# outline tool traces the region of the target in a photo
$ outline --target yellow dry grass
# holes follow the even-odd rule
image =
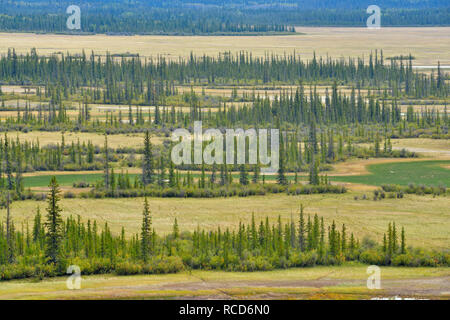
[[[164,55],[175,58],[179,56],[187,57],[192,52],[199,55],[217,55],[217,53],[226,51],[237,52],[243,50],[251,51],[254,56],[261,56],[269,52],[280,54],[294,52],[294,50],[304,58],[311,58],[314,52],[320,56],[330,55],[335,57],[368,55],[377,48],[384,50],[385,57],[411,53],[417,58],[415,65],[435,65],[439,61],[444,65],[450,64],[450,27],[381,28],[380,30],[370,30],[365,28],[301,27],[297,31],[305,34],[278,36],[170,36],[109,36],[105,35],[75,36],[43,34],[45,35],[4,33],[0,34],[0,52],[4,53],[13,46],[19,53],[29,52],[30,48],[37,48],[38,52],[44,54],[51,54],[55,52],[65,52],[80,53],[83,48],[89,54],[92,49],[98,53],[120,53],[131,52],[146,56]]]
[[[400,149],[404,148],[410,151],[413,151],[428,157],[443,159],[450,159],[450,139],[435,139],[413,138],[410,139],[396,139],[391,141],[394,149]]]
[[[385,163],[400,162],[420,161],[429,160],[425,158],[373,158],[371,159],[356,159],[343,162],[334,165],[332,170],[327,172],[328,175],[337,176],[362,175],[370,174],[367,168],[369,165]]]
[[[342,266],[303,268],[257,272],[192,271],[177,274],[124,276],[106,275],[82,276],[81,286],[80,290],[68,290],[66,284],[67,277],[52,278],[41,281],[29,280],[19,280],[0,283],[0,299],[115,299],[148,298],[215,298],[238,299],[282,299],[291,298],[314,299],[368,299],[372,297],[400,295],[446,299],[448,295],[446,282],[450,274],[448,268],[431,268],[381,267],[382,290],[370,290],[366,288],[367,274],[367,266],[347,264]]]
[[[52,144],[61,143],[61,132],[54,132],[32,131],[27,133],[12,131],[8,132],[8,136],[15,139],[18,135],[20,141],[24,141],[35,142],[38,138],[41,146]],[[108,135],[108,144],[110,148],[127,147],[143,147],[144,135],[143,133],[132,133],[128,134]],[[74,142],[76,144],[79,138],[81,145],[84,141],[86,143],[90,140],[94,145],[103,146],[105,138],[104,135],[98,133],[72,132],[66,132],[64,135],[66,145]],[[161,144],[165,138],[153,136],[151,140],[153,144]]]
[[[426,109],[430,111],[432,110],[436,110],[438,112],[443,114],[445,110],[446,106],[445,104],[425,105],[417,104],[413,104],[415,105],[400,105],[400,108],[401,112],[406,113],[408,109],[410,106],[413,108],[414,112],[421,112],[421,111]],[[449,109],[447,106],[447,113]]]
[[[300,202],[305,205],[307,214],[320,214],[328,224],[335,220],[339,226],[343,223],[361,239],[365,234],[381,240],[389,222],[394,221],[400,226],[405,226],[408,244],[430,248],[448,248],[450,241],[449,229],[450,225],[450,198],[444,197],[406,195],[404,199],[385,199],[381,201],[365,200],[354,200],[355,195],[361,196],[363,192],[340,195],[313,195],[291,196],[280,194],[276,195],[256,196],[245,198],[184,199],[174,198],[150,198],[150,205],[153,224],[158,232],[166,233],[171,231],[174,219],[177,218],[181,230],[194,230],[198,226],[209,229],[222,228],[233,228],[241,221],[250,223],[252,212],[257,220],[269,217],[272,222],[277,221],[279,214],[285,222],[292,217],[297,221]],[[129,234],[139,232],[142,216],[143,198],[133,199],[62,199],[63,216],[80,215],[83,220],[94,219],[101,224],[107,222],[114,232],[119,233],[123,225]],[[12,213],[17,225],[25,221],[31,222],[37,206],[45,207],[45,203],[33,201],[19,201],[12,204]],[[4,219],[6,214],[4,208],[0,213],[0,219]],[[369,200],[372,193],[367,193]]]

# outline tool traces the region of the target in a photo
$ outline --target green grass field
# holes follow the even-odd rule
[[[63,174],[55,175],[60,186],[72,186],[74,182],[80,182],[95,183],[103,178],[103,174],[98,173],[86,174],[78,174]],[[32,176],[24,178],[24,184],[25,188],[39,187],[43,187],[48,186],[52,175],[42,175],[40,176]],[[135,174],[129,174],[130,177],[134,179]]]
[[[60,186],[72,186],[74,182],[81,182],[94,183],[98,181],[103,179],[103,174],[99,173],[81,174],[73,173],[75,174],[57,174],[55,175]],[[37,176],[29,176],[24,178],[24,186],[27,188],[39,187],[43,187],[48,186],[50,180],[53,175],[41,175]],[[266,181],[276,181],[276,175],[272,175],[270,176],[266,176]],[[195,179],[200,178],[201,174],[197,173],[193,173],[192,175]],[[239,178],[239,174],[233,174],[233,178],[236,183]],[[129,174],[131,181],[134,181],[134,178],[139,174]],[[305,180],[306,177],[299,176],[298,179],[301,180]],[[290,180],[294,180],[294,176],[289,176],[288,179]],[[249,178],[251,178],[252,173],[249,173]],[[181,176],[186,175],[182,173]],[[209,175],[207,175],[208,180]],[[115,173],[118,174],[118,172]]]
[[[419,185],[436,186],[443,185],[450,186],[450,170],[444,167],[445,165],[449,165],[450,161],[446,160],[434,160],[432,161],[425,161],[403,162],[392,163],[374,164],[367,167],[371,174],[358,176],[341,176],[331,177],[333,181],[338,181],[379,186],[389,184],[395,184],[405,186],[411,183]]]
[[[443,166],[450,165],[450,160],[434,160],[432,161],[396,162],[390,163],[374,164],[367,167],[371,174],[367,175],[341,176],[330,176],[331,181],[346,182],[378,186],[385,184],[395,184],[405,186],[411,183],[430,186],[439,186],[441,185],[450,186],[450,170]],[[86,174],[79,174],[76,173],[72,174],[56,175],[58,182],[62,186],[71,186],[74,182],[78,182],[82,181],[92,183],[102,179],[102,174],[98,173]],[[51,175],[43,175],[41,176],[32,176],[24,178],[24,184],[26,188],[31,187],[44,187],[48,185]],[[276,179],[276,176],[266,176],[266,181],[272,181]],[[299,180],[306,180],[305,176],[298,176]],[[130,178],[134,179],[137,174],[129,174]],[[239,179],[239,174],[233,174],[234,179]],[[201,174],[194,174],[194,178],[199,178]],[[292,174],[289,178],[293,180]],[[249,176],[253,174],[250,171]]]

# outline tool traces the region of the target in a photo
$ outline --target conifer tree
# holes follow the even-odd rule
[[[344,223],[342,226],[341,239],[341,252],[345,255],[347,248],[346,232],[346,228]]]
[[[258,183],[259,179],[259,173],[260,169],[257,163],[256,165],[254,165],[253,175],[252,177],[252,181],[254,184]]]
[[[213,188],[216,182],[216,173],[217,169],[215,161],[212,165],[210,180],[211,189],[212,188]]]
[[[401,254],[405,254],[406,252],[406,247],[405,232],[404,227],[402,227],[401,234]]]
[[[300,251],[305,251],[306,247],[305,229],[304,210],[303,204],[301,204],[300,209],[299,222],[298,241]]]
[[[173,237],[174,239],[178,239],[180,234],[179,233],[179,228],[177,220],[177,218],[175,218],[173,228]]]
[[[60,213],[62,210],[59,205],[60,195],[60,190],[55,176],[53,176],[51,180],[49,185],[50,189],[48,196],[47,219],[45,224],[46,228],[46,257],[49,263],[58,263],[60,256],[60,252],[62,244],[62,221]]]
[[[206,181],[205,168],[204,162],[202,162],[201,170],[201,174],[199,182],[199,187],[203,189],[206,185]]]
[[[393,222],[392,231],[392,250],[394,254],[396,254],[398,249],[398,242],[397,231],[396,227],[395,222]]]
[[[16,156],[17,160],[16,161],[16,168],[15,183],[16,193],[19,195],[21,195],[23,190],[23,178],[22,176],[23,156],[19,146]]]
[[[143,219],[141,231],[141,257],[144,262],[147,262],[150,254],[151,242],[151,220],[148,201],[146,196],[144,202],[143,216]]]
[[[172,161],[169,161],[169,187],[173,188],[177,185],[175,172],[174,167],[174,165]]]
[[[154,182],[154,167],[152,149],[152,144],[151,144],[149,131],[147,130],[145,134],[144,145],[144,153],[143,164],[142,171],[143,169],[142,177],[142,181],[144,185],[145,186]]]
[[[12,166],[10,156],[9,140],[5,132],[4,152],[5,157],[5,161],[7,180],[7,186],[8,190],[13,190],[14,188],[14,186],[12,174]]]
[[[109,160],[109,156],[108,143],[107,134],[105,134],[104,151],[104,186],[108,191],[110,184],[110,175]]]
[[[166,178],[165,165],[163,157],[161,156],[159,160],[159,168],[158,181],[158,185],[162,188],[164,188],[166,184]]]
[[[244,164],[241,164],[240,167],[240,176],[239,181],[241,185],[248,185],[249,183],[248,173],[247,172]]]
[[[14,224],[11,217],[10,204],[10,195],[9,190],[7,194],[6,205],[7,209],[6,224],[6,232],[7,254],[7,261],[11,264],[15,262],[15,241],[14,237],[15,235],[15,231]]]
[[[375,153],[375,156],[378,157],[380,156],[380,139],[378,131],[376,134],[375,141],[374,149]]]
[[[41,226],[42,220],[41,222],[42,219],[39,206],[37,209],[34,219],[33,229],[32,233],[33,239],[32,237],[34,243],[40,243],[42,239],[43,232],[42,231],[42,224]]]
[[[287,179],[285,175],[285,153],[284,146],[283,133],[280,129],[280,139],[279,158],[279,165],[277,179],[277,183],[281,185],[287,185],[288,183]]]
[[[309,180],[309,184],[314,185],[318,185],[320,184],[319,175],[318,161],[316,160],[316,156],[314,155],[312,155],[312,160],[310,165]]]

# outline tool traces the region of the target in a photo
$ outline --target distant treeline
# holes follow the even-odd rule
[[[283,8],[287,9],[291,8],[302,9],[323,9],[327,8],[336,9],[355,9],[366,8],[370,5],[374,4],[373,0],[226,0],[197,0],[189,2],[182,0],[112,0],[91,0],[87,2],[80,1],[79,5],[83,8],[88,8],[96,12],[104,10],[116,12],[122,10],[128,11],[160,8],[169,9],[186,9],[190,8],[203,9],[209,9],[213,8],[243,10],[256,10],[274,8]],[[7,0],[0,0],[3,10],[9,12],[19,12],[23,13],[51,11],[53,13],[75,3],[71,0],[27,0],[23,1]],[[448,2],[444,0],[377,0],[376,4],[381,7],[386,8],[414,8],[418,9],[429,8],[439,8],[448,6]]]
[[[79,4],[81,8],[81,32],[90,33],[135,34],[237,34],[284,33],[294,32],[293,26],[365,26],[369,15],[365,9],[373,3],[366,1],[352,1],[342,3],[337,1],[294,1],[290,3],[272,2],[268,3],[260,2],[249,3],[242,1],[236,3],[209,1],[186,4],[180,1],[165,2],[123,1],[90,1],[89,5]],[[39,1],[25,1],[21,2],[3,1],[0,6],[0,31],[41,32],[50,32],[54,33],[71,32],[66,26],[67,17],[66,8],[74,3],[67,1],[57,2],[43,0]],[[450,5],[444,1],[388,1],[378,1],[382,14],[381,26],[441,26],[450,24]]]
[[[81,29],[74,32],[112,34],[154,34],[177,35],[199,35],[214,34],[218,35],[237,34],[288,33],[296,32],[294,27],[279,23],[248,23],[245,19],[233,21],[218,15],[201,15],[192,10],[182,14],[175,14],[166,10],[162,11],[158,12],[116,14],[107,12],[99,14],[91,14],[87,13],[81,15]],[[31,14],[21,15],[0,15],[0,31],[70,33],[74,31],[66,28],[67,14]]]

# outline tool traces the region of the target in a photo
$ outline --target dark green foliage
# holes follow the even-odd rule
[[[240,166],[240,176],[239,181],[241,185],[245,186],[249,184],[249,179],[248,174],[246,168],[244,164],[243,164],[241,165]]]
[[[48,203],[46,221],[45,225],[46,229],[46,251],[45,253],[49,263],[55,263],[59,262],[60,258],[61,251],[62,233],[62,221],[60,213],[63,210],[59,207],[60,193],[59,186],[57,182],[55,176],[51,180],[49,185],[50,189],[48,197]]]
[[[184,1],[114,1],[98,0],[87,3],[79,2],[82,13],[81,17],[82,33],[142,34],[201,35],[257,34],[294,32],[293,26],[354,26],[365,27],[367,17],[366,8],[373,2],[367,1],[341,1],[331,0],[309,1],[292,0],[288,2],[280,1],[245,1],[237,0],[229,1],[201,0],[191,4]],[[2,3],[0,22],[0,30],[4,31],[69,33],[66,27],[66,8],[73,3],[69,1],[30,0],[28,1],[7,1]],[[448,25],[450,15],[448,5],[445,1],[380,0],[376,3],[382,8],[383,26],[425,26]]]
[[[142,228],[141,233],[141,255],[143,262],[147,262],[151,252],[151,220],[148,201],[147,198],[145,198],[143,214]]]
[[[69,217],[64,222],[59,215],[61,210],[55,202],[50,200],[45,235],[40,221],[39,209],[35,216],[32,236],[26,228],[26,233],[12,230],[14,243],[12,247],[18,261],[8,261],[5,250],[0,251],[0,280],[5,280],[29,277],[48,277],[62,275],[67,264],[79,265],[83,274],[98,274],[114,272],[119,275],[132,274],[147,274],[176,272],[186,269],[213,269],[241,271],[271,270],[276,268],[299,267],[340,264],[346,261],[354,261],[382,265],[434,266],[449,266],[450,260],[449,253],[427,252],[410,248],[407,253],[405,246],[405,235],[403,227],[400,247],[396,244],[395,223],[389,224],[386,239],[382,247],[372,240],[364,238],[361,245],[351,232],[349,240],[346,225],[339,232],[334,220],[330,226],[325,225],[323,218],[308,215],[305,223],[303,206],[300,207],[300,218],[298,224],[292,220],[282,220],[280,216],[275,223],[271,224],[268,218],[257,222],[253,214],[249,224],[241,223],[234,229],[225,229],[205,230],[198,228],[192,232],[180,231],[177,219],[174,220],[172,233],[159,237],[152,228],[148,200],[144,199],[142,227],[140,235],[130,235],[126,239],[124,228],[119,235],[112,234],[107,223],[100,231],[95,221],[82,222],[80,218]],[[7,238],[3,224],[0,230],[0,248],[4,247]],[[50,199],[57,199],[57,182],[53,181],[51,194]],[[50,260],[41,258],[44,251]],[[44,235],[48,242],[41,242]]]
[[[151,144],[149,131],[148,130],[145,132],[144,149],[144,157],[142,167],[142,181],[145,186],[154,182],[155,178],[154,177],[154,161],[152,151],[152,144]]]

